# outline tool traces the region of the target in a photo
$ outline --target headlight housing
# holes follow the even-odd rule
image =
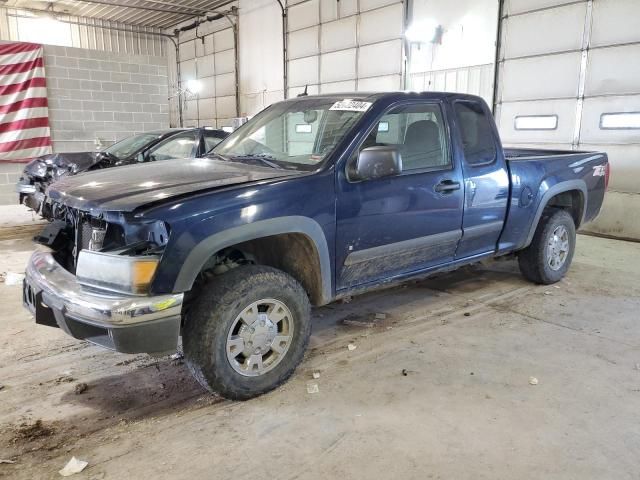
[[[76,272],[77,281],[83,285],[116,292],[135,294],[143,294],[147,292],[152,281],[160,259],[158,256],[126,256],[86,250],[81,250],[78,257]]]
[[[31,175],[35,177],[43,178],[47,175],[48,167],[45,163],[38,160],[34,160],[27,168],[26,171]]]

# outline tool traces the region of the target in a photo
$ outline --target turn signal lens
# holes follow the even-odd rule
[[[155,273],[158,263],[158,259],[153,259],[151,260],[138,260],[132,263],[132,272],[131,277],[133,290],[137,293],[139,293],[146,290],[151,282]]]

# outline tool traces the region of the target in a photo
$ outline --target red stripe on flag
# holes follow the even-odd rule
[[[4,95],[9,94],[20,92],[32,87],[46,87],[46,79],[43,77],[35,77],[20,83],[12,84],[8,85],[0,86],[0,95]]]
[[[38,44],[24,43],[11,43],[7,44],[0,44],[0,55],[9,54],[19,53],[31,51],[39,49],[42,46]]]
[[[35,118],[24,119],[16,121],[0,124],[0,132],[2,133],[11,131],[28,129],[32,128],[47,127],[49,126],[48,117],[39,117]]]
[[[3,65],[0,66],[0,75],[5,75],[17,73],[21,73],[29,71],[34,69],[38,67],[42,67],[44,65],[42,56],[30,61],[20,63]]]
[[[0,107],[0,114],[4,114],[20,110],[24,108],[48,107],[47,98],[43,97],[37,97],[35,98],[28,98],[21,101],[6,105]]]
[[[45,146],[51,146],[51,141],[50,137],[37,137],[28,139],[14,141],[2,143],[0,143],[0,153],[17,150],[20,150]]]

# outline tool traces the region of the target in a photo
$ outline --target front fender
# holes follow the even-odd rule
[[[225,248],[244,242],[274,235],[292,233],[300,233],[305,235],[313,241],[317,252],[321,271],[322,287],[322,304],[328,303],[332,297],[332,280],[329,249],[323,230],[317,222],[310,218],[302,216],[286,216],[258,221],[228,229],[210,236],[199,242],[189,253],[180,270],[173,288],[173,292],[182,292],[190,290],[197,276],[209,258],[215,253]]]

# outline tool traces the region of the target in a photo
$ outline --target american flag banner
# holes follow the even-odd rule
[[[42,45],[27,43],[1,43],[0,48],[0,162],[26,162],[33,158],[52,152],[48,112],[48,107]]]

